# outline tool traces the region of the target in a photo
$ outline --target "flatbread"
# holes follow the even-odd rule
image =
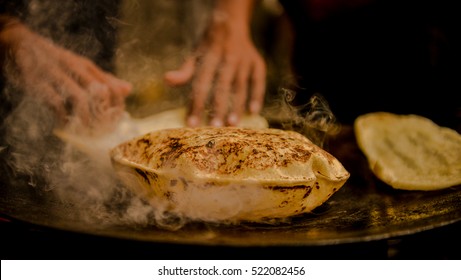
[[[350,175],[338,160],[299,133],[269,128],[258,129],[229,127],[219,128],[209,127],[166,129],[149,133],[124,143],[111,150],[111,156],[114,167],[122,181],[130,188],[151,202],[154,207],[162,207],[161,211],[167,211],[179,216],[204,221],[260,221],[273,218],[283,218],[309,212],[323,203],[334,193],[341,188]]]
[[[66,129],[55,129],[54,134],[64,141],[70,144],[74,147],[101,164],[109,168],[112,168],[110,163],[109,150],[119,144],[130,139],[144,134],[149,132],[161,130],[161,129],[186,127],[186,117],[187,111],[185,107],[173,109],[167,110],[142,118],[133,118],[127,111],[114,129],[107,133],[101,134],[77,133],[79,132]],[[268,127],[268,123],[266,119],[260,115],[244,114],[237,127],[260,128],[264,128]],[[202,120],[201,126],[205,124],[205,120]]]
[[[377,112],[359,116],[354,123],[355,134],[359,146],[367,158],[370,168],[377,177],[389,185],[397,189],[430,191],[461,185],[461,135],[449,128],[439,126],[427,118],[416,115],[400,115],[384,112]]]

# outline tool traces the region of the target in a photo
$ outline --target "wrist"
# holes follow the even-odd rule
[[[249,34],[252,13],[254,6],[254,0],[218,0],[212,14],[211,23],[211,27],[222,28],[230,32],[240,34]]]
[[[14,26],[20,24],[20,20],[17,18],[12,16],[6,15],[0,15],[0,32],[12,26]]]
[[[213,12],[211,20],[209,27],[209,31],[213,34],[217,35],[220,34],[225,34],[226,36],[233,35],[244,36],[248,36],[250,33],[249,23],[242,18],[234,17],[225,11],[220,11],[218,10]]]

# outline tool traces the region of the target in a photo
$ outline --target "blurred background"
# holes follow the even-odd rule
[[[162,1],[136,0],[123,0],[121,7],[121,17],[118,23],[119,27],[115,60],[115,72],[122,78],[132,82],[135,87],[134,95],[129,98],[129,110],[136,116],[144,116],[163,110],[183,105],[187,102],[188,87],[172,88],[163,85],[163,75],[166,71],[175,69],[181,65],[185,57],[192,52],[195,45],[205,30],[213,4],[212,0],[184,1],[180,0]],[[290,53],[292,41],[291,28],[280,4],[277,0],[263,0],[256,7],[252,22],[252,27],[254,42],[267,60],[268,70],[268,90],[266,99],[270,100],[272,95],[277,93],[278,89],[284,85],[292,82],[292,76],[290,68]]]

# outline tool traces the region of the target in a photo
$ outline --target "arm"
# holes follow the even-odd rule
[[[250,28],[250,22],[255,0],[221,0],[216,2],[211,21],[205,34],[193,55],[186,59],[185,63],[177,70],[165,73],[165,81],[172,86],[177,86],[192,82],[191,107],[187,122],[189,126],[198,126],[202,117],[208,96],[212,95],[213,108],[210,122],[212,126],[236,125],[247,108],[252,113],[259,113],[262,107],[265,91],[266,79],[266,66],[263,59],[252,42]]]

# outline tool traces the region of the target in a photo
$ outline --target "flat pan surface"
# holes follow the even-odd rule
[[[282,222],[275,225],[263,224],[222,225],[198,223],[190,223],[177,230],[162,229],[152,224],[123,223],[118,220],[106,220],[103,224],[98,220],[94,220],[77,205],[60,200],[53,195],[53,191],[43,192],[31,187],[23,180],[11,180],[3,170],[0,191],[0,213],[8,218],[40,226],[80,233],[158,243],[241,246],[326,245],[350,243],[383,239],[411,234],[447,225],[461,220],[461,185],[435,192],[403,191],[395,190],[376,179],[369,170],[365,159],[358,149],[350,129],[345,128],[338,137],[327,143],[326,149],[338,158],[351,173],[351,177],[341,189],[329,200],[310,214],[297,217],[288,222]],[[115,207],[109,206],[99,211],[113,212]]]

